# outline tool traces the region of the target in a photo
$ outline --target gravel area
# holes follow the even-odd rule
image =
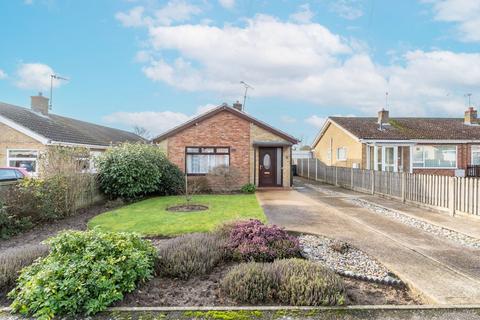
[[[310,260],[318,262],[326,267],[338,272],[346,274],[369,276],[378,279],[396,279],[390,271],[384,266],[373,258],[369,256],[362,251],[346,243],[335,240],[325,237],[315,235],[301,235],[299,239],[304,257]]]
[[[396,211],[387,209],[361,199],[348,199],[348,201],[358,206],[366,208],[375,213],[384,215],[392,218],[410,226],[414,227],[455,242],[461,245],[472,248],[480,249],[480,239],[474,238],[456,231],[431,224],[427,222],[400,213]]]

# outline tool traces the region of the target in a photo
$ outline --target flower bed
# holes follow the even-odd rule
[[[15,299],[13,305],[15,310],[48,317],[52,314],[70,313],[75,310],[80,314],[93,314],[109,305],[118,306],[228,306],[253,304],[310,306],[356,304],[403,304],[418,303],[405,288],[394,288],[343,277],[316,262],[295,258],[297,251],[291,248],[299,248],[297,238],[274,226],[267,226],[255,220],[226,226],[211,233],[185,235],[171,239],[151,239],[149,244],[135,236],[117,235],[110,233],[96,235],[96,231],[70,233],[49,241],[52,250],[49,255],[23,270],[17,287],[10,297]],[[277,259],[267,256],[254,254],[237,259],[233,253],[241,243],[259,237],[256,241],[269,245],[282,242],[282,246],[274,245]],[[46,288],[57,290],[57,285],[64,294],[64,299],[57,294],[50,296],[42,290]],[[150,280],[153,270],[153,259],[156,255],[155,276]],[[46,285],[31,287],[28,283],[43,283]],[[151,250],[152,244],[156,247],[156,254]],[[300,236],[300,244],[306,239]],[[104,291],[90,290],[95,287]],[[107,284],[98,288],[99,283]],[[336,249],[343,250],[341,245]]]

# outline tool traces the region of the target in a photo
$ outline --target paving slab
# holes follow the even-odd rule
[[[270,222],[283,226],[290,230],[318,234],[347,241],[374,257],[395,273],[414,290],[422,294],[427,302],[439,304],[467,304],[480,302],[480,250],[463,247],[458,244],[404,224],[393,219],[376,214],[365,208],[353,206],[345,199],[350,195],[323,193],[302,184],[297,190],[262,191],[256,194]]]

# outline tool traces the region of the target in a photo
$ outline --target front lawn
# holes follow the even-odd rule
[[[185,198],[181,196],[158,197],[145,200],[98,215],[88,222],[89,229],[98,226],[103,230],[116,231],[136,232],[148,236],[173,236],[196,232],[208,232],[225,222],[236,220],[257,219],[265,222],[266,218],[255,196],[256,195],[196,195],[191,202],[208,206],[209,210],[193,212],[172,212],[165,209],[171,206],[185,203]]]

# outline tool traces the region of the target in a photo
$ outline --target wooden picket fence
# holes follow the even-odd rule
[[[302,177],[370,194],[377,194],[398,199],[404,202],[414,203],[449,212],[452,214],[461,213],[479,216],[480,212],[479,204],[480,200],[480,178],[458,177],[390,172],[385,172],[332,166],[328,166],[317,159],[297,159],[297,174]]]

